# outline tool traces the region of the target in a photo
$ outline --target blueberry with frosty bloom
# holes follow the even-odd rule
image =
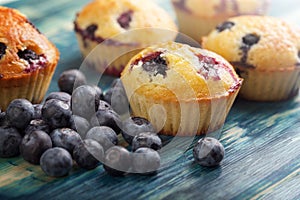
[[[99,105],[99,98],[97,91],[92,87],[88,85],[84,85],[75,89],[72,95],[71,102],[71,106],[73,114],[76,115],[80,116],[87,119],[88,121],[93,116],[98,109]]]
[[[69,94],[72,94],[73,90],[82,85],[84,85],[87,83],[85,75],[80,71],[76,69],[70,69],[72,70],[67,70],[63,72],[60,76],[58,81],[58,85],[60,89],[60,91],[65,92]]]
[[[40,160],[40,158],[45,151],[50,148],[52,148],[52,142],[50,137],[46,132],[38,130],[30,132],[24,136],[20,145],[20,152],[23,159],[33,164],[39,164]]]
[[[66,150],[62,148],[58,147],[54,147],[47,150],[43,153],[40,159],[40,165],[42,169],[48,176],[57,177],[61,177],[66,175],[71,171],[73,164],[73,162],[71,154]]]
[[[22,140],[22,137],[18,130],[16,128],[6,127],[0,127],[0,157],[2,158],[6,158],[18,156],[20,152],[19,150],[19,146]]]
[[[223,146],[217,139],[209,137],[204,137],[198,141],[193,150],[193,155],[196,162],[203,166],[209,167],[213,167],[219,165],[222,160],[223,160],[225,151]]]
[[[69,104],[59,100],[55,99],[50,99],[44,103],[42,110],[42,117],[44,121],[50,125],[52,129],[67,127],[69,127],[69,124],[72,113],[70,109],[70,108]]]
[[[6,116],[8,120],[10,125],[18,129],[25,129],[32,119],[34,115],[34,108],[32,104],[28,100],[24,99],[14,99],[9,105],[6,112]]]
[[[103,165],[104,168],[107,173],[113,176],[122,176],[127,175],[132,165],[132,161],[130,152],[125,148],[120,146],[114,146],[110,148],[105,152],[105,157]]]
[[[104,152],[103,148],[97,141],[90,139],[84,139],[83,142],[76,145],[73,151],[73,157],[79,167],[89,170],[96,168],[99,164],[101,160],[102,163],[104,159]]]
[[[113,146],[118,144],[118,137],[114,130],[106,126],[96,126],[89,130],[86,135],[86,139],[92,139],[96,141],[100,144],[101,144],[104,149],[105,150],[106,150]]]
[[[72,154],[73,150],[75,146],[82,142],[82,140],[79,134],[75,131],[69,128],[62,128],[60,129],[56,129],[51,132],[50,135],[53,145],[53,147],[59,147],[63,148],[67,150]]]

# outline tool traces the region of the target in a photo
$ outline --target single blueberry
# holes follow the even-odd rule
[[[136,173],[147,175],[152,175],[156,173],[160,166],[160,156],[157,151],[154,150],[150,148],[143,147],[138,149],[133,153],[132,157],[133,167],[133,172]]]
[[[138,133],[140,134],[136,135],[132,141],[132,150],[134,151],[138,149],[138,148],[145,147],[151,148],[155,150],[158,150],[162,148],[162,143],[161,139],[157,136],[157,134],[150,132],[144,132],[142,133]]]
[[[71,95],[65,92],[53,92],[51,93],[50,93],[47,97],[45,101],[47,101],[51,99],[56,99],[64,102],[69,104],[70,106],[71,99]]]
[[[45,122],[49,124],[52,129],[67,127],[69,127],[70,119],[72,114],[69,104],[59,100],[55,99],[50,99],[44,103],[42,110],[42,117]]]
[[[99,27],[95,24],[92,24],[90,25],[85,29],[84,34],[85,32],[84,36],[87,38],[90,38],[91,39],[95,38],[95,32],[98,28]]]
[[[19,150],[19,146],[22,140],[22,137],[18,130],[15,128],[5,127],[0,127],[0,157],[2,158],[6,158],[18,156],[20,152]]]
[[[71,101],[71,105],[72,109],[74,115],[77,115],[86,118],[88,121],[93,116],[98,109],[99,105],[99,101],[100,97],[98,95],[97,91],[92,87],[88,85],[84,85],[75,89],[72,95]]]
[[[36,120],[31,120],[31,121],[24,131],[25,136],[27,134],[28,134],[33,131],[42,131],[47,133],[48,135],[51,131],[51,127],[50,129],[49,123],[48,125],[44,120],[40,119],[34,119]]]
[[[126,93],[123,87],[119,87],[115,86],[116,87],[112,87],[107,90],[104,95],[104,101],[108,102],[111,106],[114,111],[121,115],[127,113],[125,112],[129,112],[129,102],[127,98]]]
[[[193,150],[193,156],[196,162],[203,166],[210,167],[218,166],[224,157],[224,148],[223,146],[217,139],[209,137],[206,137],[202,138],[198,141]]]
[[[7,47],[4,43],[0,42],[0,58],[1,60],[4,55],[5,55]]]
[[[132,144],[132,141],[134,137],[140,133],[145,132],[151,132],[155,133],[156,132],[154,128],[150,122],[147,119],[139,117],[130,117],[124,121],[123,122],[121,133],[123,137],[128,144]]]
[[[75,146],[74,150],[73,151],[73,157],[79,167],[89,170],[96,168],[99,164],[101,160],[102,163],[104,160],[104,152],[103,148],[97,141],[90,139],[85,139],[83,142]]]
[[[104,168],[107,173],[113,176],[122,176],[126,175],[129,171],[132,165],[132,161],[130,152],[125,148],[120,146],[114,146],[110,148],[105,152],[105,157],[103,165]]]
[[[51,148],[45,151],[41,157],[40,160],[40,164],[42,169],[45,173],[46,175],[54,177],[61,177],[66,175],[71,171],[73,163],[72,157],[68,151],[64,149],[59,147],[54,147],[56,148]]]
[[[79,134],[75,131],[71,129],[67,128],[62,128],[60,129],[56,129],[51,132],[50,135],[52,141],[53,147],[60,147],[65,149],[71,153],[71,155],[75,146],[82,142],[82,140]]]
[[[32,104],[28,100],[24,99],[14,99],[9,105],[6,112],[7,118],[11,126],[16,127],[14,128],[22,129],[26,128],[32,119],[34,115],[34,108]]]
[[[35,104],[33,105],[34,109],[34,114],[32,118],[33,119],[41,119],[42,117],[42,110],[43,104]]]
[[[22,158],[32,164],[39,164],[40,160],[40,158],[42,155],[47,149],[52,148],[52,142],[50,137],[46,132],[37,130],[38,131],[34,131],[30,132],[24,136],[20,145],[20,151]]]
[[[113,146],[118,144],[118,137],[114,130],[106,126],[96,126],[98,127],[94,127],[88,131],[86,135],[86,139],[92,139],[96,141],[106,150]]]
[[[70,119],[70,128],[76,131],[81,137],[81,138],[85,138],[87,132],[90,128],[90,123],[84,118],[76,115],[72,115],[72,117]]]
[[[85,75],[80,71],[76,69],[72,69],[70,70],[64,71],[60,76],[58,80],[58,84],[60,91],[72,94],[73,90],[82,85],[84,85],[87,83]]]
[[[222,23],[217,26],[216,29],[219,31],[217,32],[221,32],[227,29],[231,29],[235,24],[234,22],[226,21]]]
[[[32,60],[37,60],[39,59],[39,55],[37,55],[34,51],[29,49],[24,49],[26,50],[19,50],[17,54],[18,54],[19,58],[29,61]]]
[[[122,123],[120,117],[115,111],[111,110],[106,110],[99,109],[93,117],[92,117],[90,122],[92,127],[99,126],[107,126],[111,128],[118,134],[119,134],[121,129]]]

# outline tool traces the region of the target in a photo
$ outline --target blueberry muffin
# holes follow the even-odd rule
[[[240,96],[248,100],[261,101],[278,101],[288,99],[298,94],[300,72],[299,68],[300,62],[299,54],[300,46],[300,33],[299,29],[282,20],[276,18],[264,16],[240,16],[231,18],[217,26],[208,36],[203,39],[203,47],[219,54],[229,61],[235,68],[237,72],[244,80],[244,82],[240,92]]]
[[[20,98],[25,98],[34,103],[38,103],[42,101],[50,83],[59,58],[59,53],[55,46],[42,34],[39,31],[26,17],[17,10],[0,6],[0,85],[0,108],[4,110],[13,99]]]
[[[245,15],[249,14],[258,15],[262,15],[266,13],[268,9],[270,0],[209,0],[211,1],[203,0],[172,0],[173,5],[175,12],[177,16],[179,27],[179,31],[191,37],[196,41],[200,41],[202,36],[207,35],[215,26],[224,21],[228,18],[239,15]]]
[[[168,13],[150,0],[122,0],[94,0],[88,4],[78,13],[74,23],[74,27],[80,48],[82,53],[88,60],[89,66],[94,68],[101,72],[115,76],[119,76],[122,70],[129,60],[134,55],[143,48],[152,44],[165,41],[174,40],[177,34],[177,27],[175,23]]]
[[[121,78],[129,100],[133,115],[148,119],[154,126],[156,130],[161,130],[160,133],[170,135],[192,136],[211,132],[221,128],[240,88],[242,81],[235,72],[232,66],[224,59],[220,56],[212,52],[198,48],[191,47],[187,45],[173,42],[168,42],[149,47],[145,49],[132,58],[122,73]]]

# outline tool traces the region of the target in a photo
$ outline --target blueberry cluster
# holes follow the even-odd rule
[[[102,163],[104,168],[110,175],[121,176],[131,173],[146,174],[154,174],[160,166],[160,156],[157,151],[162,147],[162,142],[149,121],[143,118],[137,117],[130,117],[122,121],[121,116],[126,110],[124,107],[128,107],[128,101],[120,79],[115,80],[105,94],[98,86],[87,85],[85,76],[79,70],[70,70],[62,73],[58,82],[60,92],[53,92],[48,95],[42,104],[32,105],[27,99],[16,99],[12,101],[5,112],[0,112],[0,157],[7,158],[21,155],[24,160],[36,165],[40,165],[43,171],[50,176],[59,177],[67,175],[73,167],[73,163],[82,168],[88,170],[94,169]],[[132,152],[118,144],[122,136],[128,143],[132,150]],[[119,104],[114,108],[114,103],[110,99],[115,99]]]

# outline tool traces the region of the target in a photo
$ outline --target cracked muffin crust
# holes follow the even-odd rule
[[[34,103],[38,103],[42,101],[45,94],[48,88],[59,58],[59,53],[55,46],[42,34],[40,32],[27,18],[17,10],[0,6],[0,88],[1,95],[0,98],[0,108],[5,110],[9,102],[16,98],[25,98]]]

